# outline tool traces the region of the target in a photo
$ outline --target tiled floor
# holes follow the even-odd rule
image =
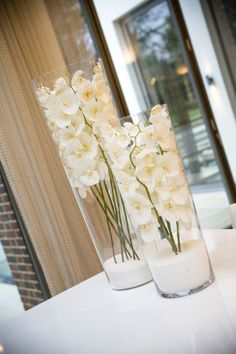
[[[24,310],[18,291],[16,286],[8,284],[0,283],[0,323],[5,320],[15,316],[16,315],[23,312]]]

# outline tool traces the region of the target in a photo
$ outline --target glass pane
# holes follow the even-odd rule
[[[17,287],[14,285],[11,272],[1,243],[0,241],[0,322],[13,316],[24,311],[24,310]]]
[[[60,45],[66,61],[69,65],[70,63],[77,62],[81,59],[93,59],[96,54],[96,51],[92,37],[87,24],[82,14],[80,4],[78,0],[44,0],[47,7],[58,41]]]
[[[184,57],[181,45],[177,35],[172,15],[167,1],[152,1],[135,11],[120,22],[124,35],[126,46],[125,50],[133,51],[135,60],[130,65],[129,70],[132,78],[136,79],[135,83],[137,95],[141,95],[146,107],[158,103],[167,103],[169,108],[176,134],[178,144],[201,222],[205,228],[218,228],[230,226],[230,221],[228,208],[229,204],[214,150],[198,101],[192,78],[190,74],[188,65]]]

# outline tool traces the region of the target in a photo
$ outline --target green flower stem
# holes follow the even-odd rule
[[[112,219],[112,221],[108,215],[107,216],[108,220],[111,226],[111,227],[121,242],[124,242],[124,238],[123,240],[124,237],[126,241],[129,245],[132,250],[132,243],[131,245],[128,238],[127,240],[127,237],[123,235],[121,236],[122,233],[120,229],[119,228],[119,224],[118,226],[116,220]],[[104,213],[105,213],[105,209],[102,203],[99,198],[95,192],[93,188],[91,188],[91,190],[93,194],[100,206]],[[128,250],[127,249],[127,253],[128,253],[130,257],[132,257]],[[118,231],[116,228],[113,223],[114,222],[118,228]],[[137,255],[136,253],[136,257],[138,257]]]
[[[105,162],[107,166],[111,185],[112,196],[112,200],[111,204],[112,204],[116,212],[117,218],[117,222],[121,229],[125,240],[126,240],[124,228],[122,221],[121,214],[121,210],[120,206],[119,199],[120,194],[118,194],[117,187],[113,173],[104,151],[99,142],[99,147]],[[139,259],[134,249],[132,240],[129,229],[128,227],[127,229],[129,237],[130,245],[133,254],[136,255],[136,258]],[[127,219],[127,215],[126,210],[124,204],[122,204],[123,212],[125,216]],[[108,189],[107,191],[108,195],[110,195]],[[126,249],[125,247],[125,251],[126,253]]]
[[[119,197],[117,192],[117,188],[114,180],[114,177],[111,170],[110,172],[110,176],[112,188],[114,188],[115,203],[117,206],[117,210],[118,222],[122,230],[124,230],[122,221],[120,208]],[[126,249],[124,250],[125,252],[126,254]],[[131,242],[132,244],[132,239]]]
[[[109,199],[110,204],[113,210],[114,210],[114,205],[109,192],[107,185],[105,181],[105,179],[103,182],[107,195]]]
[[[178,254],[178,250],[175,243],[174,237],[172,232],[171,227],[170,221],[166,220],[166,222],[169,232],[172,243],[171,243],[172,245],[172,249],[174,253],[175,251],[176,256]]]
[[[104,196],[103,191],[101,184],[101,182],[99,182],[100,189],[102,196],[103,194],[104,207],[104,211],[106,216],[107,224],[108,229],[111,243],[112,247],[112,251],[114,262],[117,263],[116,257],[115,254],[114,242],[113,240],[111,228],[110,223],[108,218],[107,209],[107,205],[106,205]]]
[[[179,227],[179,223],[180,222],[176,221],[177,236],[178,247],[178,251],[181,252],[181,245],[180,238]]]
[[[114,211],[115,215],[115,219],[117,223],[117,227],[123,231],[120,224],[119,216],[118,211],[118,207],[116,203],[115,196],[114,188],[111,177],[110,177],[111,191],[111,195],[113,203]],[[123,248],[123,243],[124,242],[125,243],[124,239],[123,242],[122,242],[120,242],[120,246],[121,252],[122,262],[124,262],[124,255],[123,253],[126,247],[125,248],[125,244]],[[109,172],[109,168],[108,166],[108,170]],[[108,174],[110,175],[110,173]],[[121,240],[121,238],[119,239]]]
[[[114,220],[116,219],[116,217],[113,213],[110,207],[111,206],[108,206],[107,202],[106,204],[106,209],[109,213],[111,218]],[[93,187],[96,191],[100,198],[103,199],[102,195],[101,195],[100,191],[96,185],[93,186]]]
[[[110,179],[111,190],[111,197],[112,201],[111,204],[113,207],[115,215],[115,219],[117,223],[117,227],[123,231],[122,225],[120,224],[119,213],[119,206],[117,205],[116,198],[115,194],[116,186],[114,186],[113,176],[109,165],[103,149],[99,142],[99,148],[105,162],[107,166]],[[123,252],[126,251],[125,242],[125,238],[123,242],[120,242],[120,243],[122,262],[124,262],[124,257]],[[109,191],[107,191],[109,196],[110,196],[110,195]],[[127,254],[127,252],[125,252],[126,254],[127,259],[128,259]],[[96,139],[98,140],[97,136],[95,134]],[[124,241],[124,245],[123,244]]]
[[[121,201],[124,213],[126,223],[126,227],[127,229],[130,242],[132,245],[132,241],[129,225],[129,223],[125,207],[124,202],[122,196],[121,197]],[[133,258],[136,259],[136,256],[139,261],[140,259],[136,253],[135,252],[133,246],[132,248]]]
[[[169,237],[169,232],[165,224],[163,219],[158,213],[155,207],[154,210],[154,211],[157,218],[158,222],[160,226],[159,229],[164,238],[168,239],[167,240],[170,244],[172,248],[173,250],[175,246],[174,247],[173,242],[170,236]]]
[[[94,186],[99,196],[96,195],[95,191],[91,188],[94,195],[99,204],[106,216],[108,227],[112,227],[118,237],[120,241],[120,245],[122,261],[124,261],[124,257],[123,252],[125,253],[127,260],[130,257],[140,259],[134,249],[132,239],[130,233],[126,211],[124,204],[122,204],[122,210],[125,216],[126,223],[126,227],[128,234],[128,238],[126,237],[125,230],[122,220],[121,214],[121,210],[119,200],[119,196],[113,174],[111,168],[104,151],[100,143],[100,141],[97,135],[93,133],[98,143],[99,148],[106,165],[107,166],[110,179],[111,191],[111,195],[106,184],[103,180],[104,187],[108,198],[110,203],[110,208],[105,199],[104,192],[101,185],[100,188],[100,192],[96,185]],[[87,120],[84,114],[81,109],[83,115],[85,124],[93,131],[93,127]],[[132,256],[127,248],[126,243],[128,244],[132,252]],[[102,199],[105,205],[99,200],[99,197]],[[113,224],[113,222],[117,225],[117,230]],[[112,223],[110,217],[111,217],[113,221]],[[112,238],[111,242],[114,240]],[[110,218],[108,215],[109,212]]]
[[[109,217],[107,213],[107,219],[111,227],[121,242],[123,242],[123,240],[113,224],[112,220]],[[93,189],[91,189],[93,194],[100,206],[104,213],[105,213],[105,209],[102,203],[96,194]],[[130,255],[131,257],[131,254]]]

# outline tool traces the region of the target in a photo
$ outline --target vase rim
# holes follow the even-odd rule
[[[90,57],[92,58],[79,60],[67,64],[59,66],[51,70],[49,70],[39,75],[38,75],[32,79],[32,83],[33,89],[38,89],[39,85],[44,86],[43,82],[50,76],[55,79],[55,80],[61,76],[65,76],[66,72],[66,70],[73,73],[78,70],[80,70],[80,67],[79,67],[82,63],[86,63],[87,68],[91,63],[101,63],[103,58],[99,57]],[[58,77],[56,77],[57,72],[58,73]],[[81,69],[83,71],[84,71],[82,67]]]
[[[121,118],[119,119],[124,120],[127,118],[141,115],[146,114],[150,114],[153,107],[157,106],[157,105],[167,109],[168,111],[168,104],[166,103],[161,103],[163,104],[156,103],[158,104],[152,105],[148,108],[145,109],[138,112],[128,114],[124,116],[119,117]]]

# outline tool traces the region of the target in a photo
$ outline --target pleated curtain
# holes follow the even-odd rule
[[[61,165],[45,124],[43,115],[37,103],[32,90],[32,79],[46,72],[65,65],[63,58],[54,33],[43,0],[0,0],[0,158],[8,178],[11,187],[47,281],[51,294],[54,295],[98,273],[101,269],[98,259],[72,192]]]

